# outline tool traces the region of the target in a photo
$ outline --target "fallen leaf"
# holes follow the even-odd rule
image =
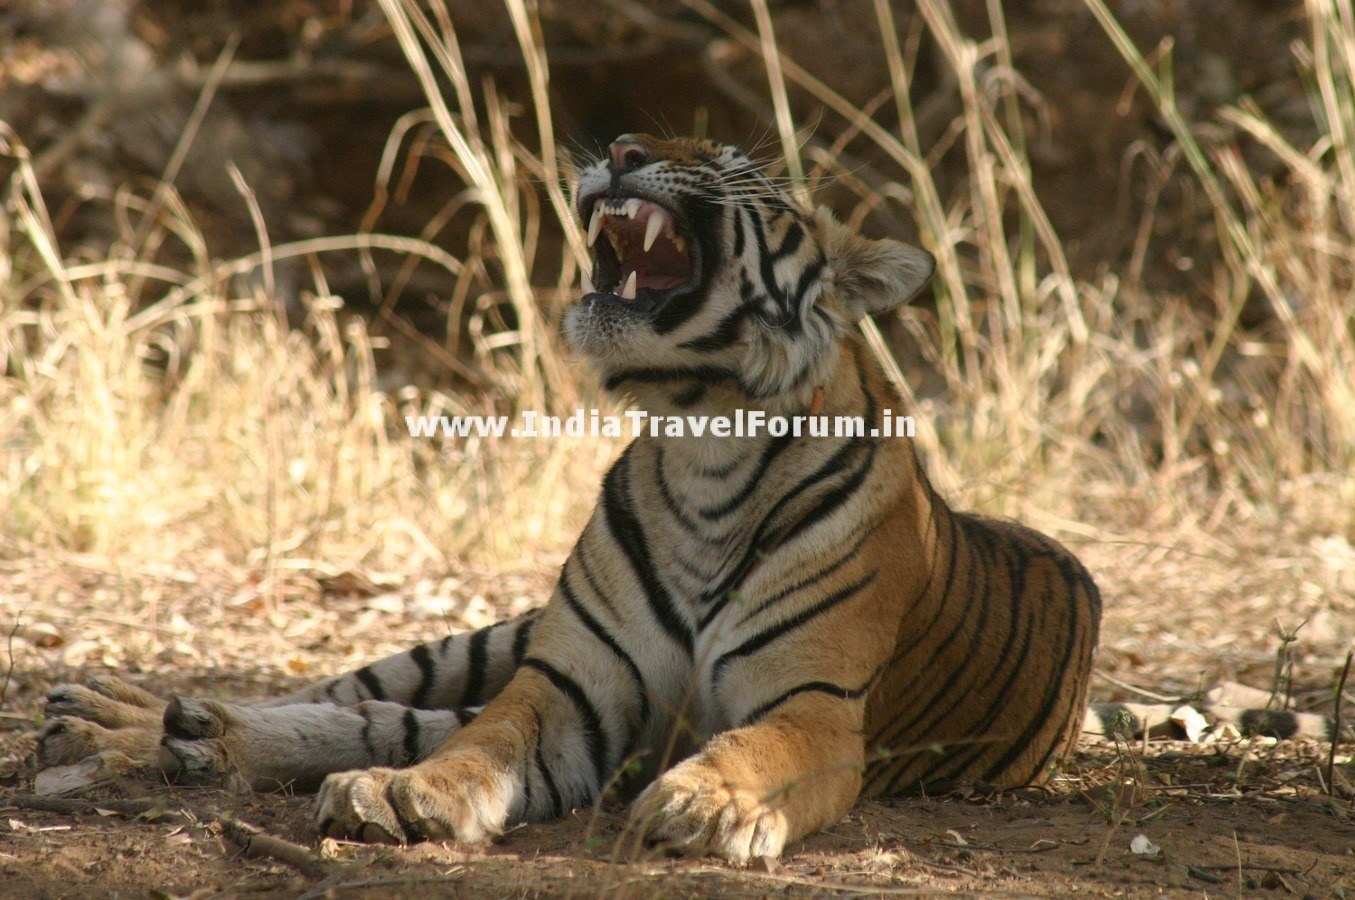
[[[1187,705],[1178,708],[1171,714],[1171,721],[1185,731],[1188,739],[1193,743],[1199,743],[1204,735],[1209,731],[1210,723],[1198,710],[1191,706]]]
[[[1131,840],[1130,849],[1132,853],[1155,859],[1160,855],[1161,849],[1150,841],[1145,834],[1138,834]]]
[[[34,793],[41,796],[69,793],[109,777],[114,773],[106,770],[101,759],[97,756],[91,756],[71,765],[51,767],[39,772],[34,781]]]
[[[60,647],[65,643],[65,639],[55,627],[49,623],[43,622],[36,622],[23,626],[19,631],[20,635],[38,648],[49,649]]]

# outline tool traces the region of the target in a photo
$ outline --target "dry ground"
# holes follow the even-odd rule
[[[625,849],[623,810],[577,811],[561,822],[515,829],[493,846],[471,850],[435,845],[396,850],[316,841],[306,797],[240,796],[126,778],[64,801],[65,811],[34,809],[31,732],[46,687],[106,668],[119,669],[150,690],[216,696],[259,696],[456,628],[474,627],[532,603],[548,589],[549,569],[386,587],[358,573],[285,572],[274,585],[206,561],[199,568],[115,570],[103,559],[28,555],[10,545],[0,549],[0,601],[6,622],[23,621],[12,640],[13,670],[0,732],[0,881],[10,896],[214,896],[597,895],[731,896],[972,892],[1023,895],[1289,894],[1341,898],[1355,890],[1355,776],[1348,753],[1336,756],[1336,797],[1326,792],[1326,747],[1264,741],[1083,747],[1051,790],[988,794],[976,789],[943,797],[860,804],[839,826],[792,847],[780,862],[741,869],[713,862],[636,856]],[[1355,550],[1345,538],[1305,534],[1279,515],[1242,535],[1146,534],[1108,524],[1060,531],[1097,572],[1108,602],[1097,696],[1125,697],[1124,683],[1177,696],[1222,679],[1270,687],[1280,647],[1300,705],[1330,704],[1332,675],[1355,633]],[[309,859],[280,861],[258,842],[245,854],[235,820],[312,850]],[[1161,849],[1157,856],[1130,852],[1139,833]],[[1286,645],[1277,627],[1298,635]]]

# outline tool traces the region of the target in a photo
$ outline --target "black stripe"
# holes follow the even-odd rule
[[[797,696],[808,693],[821,693],[844,700],[857,700],[864,696],[871,688],[882,669],[877,669],[866,682],[858,688],[846,688],[829,682],[819,681],[806,682],[789,689],[773,699],[762,704],[746,715],[741,722],[740,727],[751,725],[776,708]]]
[[[789,433],[779,438],[774,438],[764,447],[757,464],[743,484],[733,495],[725,501],[710,507],[698,507],[697,512],[702,518],[713,521],[722,518],[742,505],[753,493],[775,458],[791,446],[793,439]]]
[[[404,729],[404,757],[403,766],[409,766],[418,761],[420,756],[419,745],[420,727],[417,715],[414,709],[405,709],[402,722]]]
[[[776,520],[783,508],[808,489],[843,468],[847,457],[860,445],[858,441],[843,445],[813,473],[803,479],[793,489],[783,493],[778,501],[760,522],[744,556],[722,581],[705,592],[701,602],[716,601],[716,606],[707,613],[703,620],[710,623],[729,600],[730,592],[747,577],[758,560],[765,557],[773,551],[779,542],[776,536]]]
[[[1292,738],[1300,731],[1298,721],[1294,714],[1286,711],[1247,709],[1240,716],[1241,733],[1250,736],[1264,736],[1284,740]]]
[[[490,631],[487,627],[472,634],[469,641],[465,682],[459,706],[470,707],[482,705],[487,663],[487,645]]]
[[[717,683],[724,667],[731,661],[751,654],[791,631],[798,628],[850,598],[874,581],[879,572],[873,571],[865,577],[831,594],[797,614],[766,628],[750,637],[735,648],[721,655],[716,661],[712,669],[712,681]]]
[[[363,726],[360,731],[360,739],[370,761],[371,765],[376,765],[383,761],[378,758],[375,746],[372,740],[371,731],[374,725],[369,710],[361,704],[353,708],[363,721]]]
[[[356,679],[368,689],[372,699],[381,700],[386,700],[386,693],[379,678],[370,666],[364,666],[354,673]]]
[[[920,628],[910,629],[914,639],[902,646],[897,646],[889,662],[891,666],[903,659],[929,637],[933,637],[933,628],[945,612],[952,607],[951,594],[962,548],[959,542],[959,528],[956,514],[946,516],[950,526],[950,558],[945,581],[938,597],[935,611],[927,623]],[[871,738],[871,743],[878,743],[885,732],[891,730],[894,726],[908,711],[909,707],[903,707],[892,716],[889,722],[882,725]],[[969,605],[960,617],[962,621],[968,615]],[[972,594],[969,599],[970,606],[973,600]],[[918,671],[922,671],[924,667],[916,667]]]
[[[808,266],[803,270],[794,290],[793,297],[793,305],[796,310],[802,312],[803,302],[808,291],[818,280],[826,264],[826,260],[820,256],[816,261]],[[798,326],[803,324],[798,315],[795,321]]]
[[[537,619],[533,618],[519,624],[518,629],[514,637],[511,651],[515,668],[520,665],[528,647],[530,639]]]
[[[542,747],[542,726],[539,714],[536,714],[536,743],[534,757],[535,766],[541,774],[551,801],[551,814],[549,818],[559,818],[564,812],[562,798],[554,778],[544,759]]]
[[[730,475],[739,468],[746,458],[745,456],[739,455],[726,464],[709,469],[705,468],[701,468],[697,470],[700,475],[704,477],[718,480],[722,480]]]
[[[430,651],[426,645],[420,644],[411,649],[410,656],[420,670],[420,681],[409,704],[415,708],[428,709],[428,694],[433,685],[434,673],[434,665]]]
[[[1009,548],[1018,551],[1011,574],[1011,616],[1004,644],[998,653],[999,667],[1008,669],[1005,679],[976,723],[968,729],[975,736],[989,735],[1000,714],[1011,708],[1009,694],[1018,677],[1023,674],[1032,648],[1036,625],[1033,614],[1021,621],[1022,600],[1025,592],[1025,571],[1035,557],[1020,555],[1020,547]],[[980,744],[961,751],[949,759],[935,762],[921,777],[921,781],[931,781],[933,775],[941,776],[944,768],[957,776],[993,748]],[[971,679],[963,693],[946,704],[950,709],[967,708],[968,697],[981,685]],[[1047,591],[1032,613],[1049,608],[1055,598]],[[1065,672],[1060,669],[1054,669],[1054,684],[1062,683]],[[1022,637],[1021,649],[1014,653],[1012,647],[1018,635]],[[1040,728],[1047,724],[1048,715],[1044,714],[1037,720]],[[996,671],[985,679],[990,686],[997,676]],[[1022,741],[1022,748],[1035,734],[1028,730],[1028,737]],[[993,567],[990,562],[984,564],[985,573]],[[995,556],[990,546],[990,561]],[[989,770],[994,777],[999,771]]]
[[[805,235],[805,231],[802,225],[797,221],[793,221],[787,228],[782,244],[772,255],[772,261],[778,261],[791,255],[799,248]]]
[[[600,790],[607,777],[607,740],[598,712],[580,685],[549,663],[536,657],[528,657],[522,666],[532,668],[540,672],[564,695],[569,699],[583,723],[584,736],[595,773],[595,787]]]
[[[732,370],[715,366],[699,366],[695,367],[651,368],[632,368],[619,370],[608,377],[605,384],[606,391],[614,391],[625,383],[636,383],[662,384],[674,381],[693,379],[701,383],[710,384],[733,380],[738,382],[738,373]]]
[[[707,390],[707,386],[701,383],[697,383],[683,390],[671,397],[673,403],[679,408],[686,409],[693,407],[705,397]]]
[[[672,493],[667,480],[665,470],[665,447],[660,443],[654,455],[655,461],[655,478],[664,504],[671,515],[694,539],[706,544],[721,544],[724,542],[711,537],[708,530],[703,528],[689,517]]]
[[[560,584],[561,592],[568,606],[594,636],[611,650],[628,671],[636,683],[640,712],[640,728],[648,722],[650,714],[648,690],[642,674],[633,659],[620,645],[601,623],[588,612],[568,584],[567,579],[562,577]],[[622,756],[629,752],[629,745],[619,750]]]
[[[970,612],[977,603],[979,612],[963,660],[972,659],[980,643],[987,637],[986,626],[990,610],[989,597],[990,545],[971,534],[972,517],[958,516],[969,557],[967,568],[969,575],[965,609],[947,635],[935,644],[935,649],[918,670],[929,673],[943,650],[961,635],[970,620]],[[908,720],[894,728],[889,737],[882,737],[877,743],[890,748],[910,732],[928,734],[935,723],[958,708],[958,698],[949,698],[949,693],[960,681],[962,675],[971,675],[962,662],[958,668],[952,669],[942,682],[931,690],[929,701]],[[904,773],[901,768],[884,788],[886,795],[894,790]],[[982,576],[982,588],[976,586],[976,576]],[[972,690],[975,681],[971,678],[965,691]],[[933,764],[932,769],[948,760],[943,759]],[[930,718],[925,728],[918,724]]]
[[[829,565],[766,598],[742,617],[735,627],[741,627],[754,617],[789,596],[812,586],[833,573],[855,557],[863,545],[873,534],[872,529],[862,526],[858,526],[862,533],[851,548]]]
[[[672,556],[673,562],[696,581],[700,585],[708,584],[719,572],[713,573],[707,572],[674,549]],[[698,631],[705,626],[704,619],[698,627]]]
[[[712,352],[726,348],[736,343],[742,335],[742,322],[753,309],[746,305],[740,305],[720,321],[711,332],[698,338],[689,339],[679,344],[678,349],[700,352]]]
[[[988,772],[992,775],[998,775],[1021,754],[1039,729],[1045,726],[1056,704],[1063,693],[1063,677],[1051,678],[1043,703],[1034,713],[1026,728],[1006,753],[990,766]],[[1067,632],[1074,635],[1079,634],[1079,594],[1082,579],[1078,577],[1080,565],[1069,565],[1068,559],[1051,557],[1064,576],[1069,602],[1070,619]],[[1061,676],[1067,673],[1076,643],[1070,639],[1064,644],[1062,657],[1051,667],[1051,671]],[[986,774],[983,779],[989,780],[991,776]]]
[[[407,819],[402,812],[394,795],[394,782],[388,780],[384,794],[387,804],[395,815],[398,824],[402,831],[402,835],[392,835],[406,844],[422,842],[427,839],[427,835],[417,823]]]
[[[844,483],[821,497],[816,505],[794,523],[781,539],[781,543],[787,543],[806,530],[829,516],[849,500],[865,481],[873,466],[875,446],[870,445],[864,462]]]
[[[591,590],[598,599],[615,618],[621,618],[620,614],[611,600],[605,592],[601,584],[596,578],[587,561],[586,553],[587,543],[585,539],[588,533],[586,532],[576,545],[574,555],[567,559],[562,571],[562,575],[572,560],[577,559],[579,565]]]
[[[776,280],[774,269],[774,260],[768,245],[765,233],[759,218],[755,216],[750,216],[753,234],[758,247],[758,253],[760,268],[760,275],[763,282],[763,286],[772,301],[785,312],[790,313],[786,308],[786,297]]]
[[[744,227],[742,219],[745,212],[742,207],[735,208],[733,219],[734,238],[733,249],[733,256],[735,260],[741,259],[744,250],[746,241]]]
[[[631,443],[604,479],[603,506],[606,522],[615,540],[621,547],[643,589],[650,608],[664,632],[681,646],[690,657],[693,650],[693,637],[668,592],[656,574],[642,527],[631,506],[627,488],[622,486],[622,478],[629,480]]]

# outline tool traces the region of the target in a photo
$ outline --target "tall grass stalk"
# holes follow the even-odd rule
[[[215,261],[170,183],[144,198],[129,190],[105,197],[136,223],[103,260],[75,259],[61,247],[22,144],[0,130],[0,152],[14,164],[0,221],[0,530],[32,546],[155,559],[215,553],[240,563],[287,558],[400,570],[536,565],[562,550],[591,501],[613,443],[464,442],[441,447],[403,434],[405,413],[461,413],[549,406],[577,390],[547,312],[567,299],[585,255],[562,178],[568,163],[550,115],[551,75],[534,3],[505,0],[506,15],[526,62],[532,105],[527,139],[492,84],[475,93],[445,4],[380,0],[432,109],[402,118],[381,165],[378,194],[394,179],[399,157],[444,159],[465,185],[416,239],[373,232],[272,245],[260,219],[258,253]],[[1024,121],[1043,103],[1016,70],[1000,2],[986,3],[994,38],[979,42],[962,33],[945,0],[919,0],[921,26],[955,76],[955,151],[969,173],[960,190],[943,190],[918,133],[911,65],[889,2],[873,4],[898,128],[845,99],[777,45],[770,6],[755,0],[753,31],[707,0],[682,2],[765,63],[773,118],[795,185],[806,185],[794,117],[798,104],[821,103],[831,147],[813,158],[860,194],[862,209],[891,208],[915,219],[919,241],[938,257],[935,309],[905,308],[901,319],[928,357],[906,367],[938,373],[940,385],[916,400],[929,470],[963,504],[1064,524],[1132,500],[1150,525],[1190,522],[1211,529],[1315,482],[1355,510],[1355,100],[1355,21],[1350,0],[1307,0],[1309,39],[1303,65],[1319,137],[1299,146],[1247,102],[1220,112],[1217,122],[1276,156],[1284,177],[1260,177],[1230,143],[1206,141],[1176,105],[1171,80],[1135,47],[1101,0],[1085,0],[1167,124],[1190,179],[1201,185],[1221,238],[1210,297],[1148,293],[1133,276],[1077,280],[1033,178]],[[477,388],[452,396],[384,384],[365,328],[328,291],[317,258],[328,253],[378,250],[428,261],[446,273],[451,310],[445,361]],[[301,296],[299,327],[279,315],[278,301],[246,276],[289,259],[311,263],[315,289]],[[434,245],[436,234],[463,208],[480,208],[463,259]],[[884,176],[867,187],[832,156],[835,149],[869,157]],[[1244,330],[1239,313],[1254,293],[1274,310],[1272,325]],[[540,235],[559,232],[565,248],[557,271],[542,261]],[[174,269],[152,250],[176,239],[191,262]],[[1134,258],[1146,259],[1154,234],[1141,229]],[[475,349],[469,365],[456,350],[464,329]],[[866,333],[886,363],[894,363],[879,333]]]

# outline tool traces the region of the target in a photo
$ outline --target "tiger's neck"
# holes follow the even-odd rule
[[[864,342],[852,333],[835,349],[832,358],[790,390],[768,397],[754,397],[731,378],[651,384],[635,392],[638,403],[650,416],[649,429],[638,438],[636,450],[645,456],[660,454],[675,491],[690,496],[710,495],[712,501],[732,483],[755,485],[756,493],[773,497],[789,489],[800,478],[789,473],[813,471],[840,454],[848,444],[867,442],[878,465],[891,471],[891,490],[904,490],[919,477],[918,462],[910,439],[894,435],[894,422],[886,429],[885,417],[902,416],[905,403],[885,377]],[[863,433],[855,436],[838,430],[847,420],[860,421]],[[782,434],[771,421],[780,416],[788,430]]]

